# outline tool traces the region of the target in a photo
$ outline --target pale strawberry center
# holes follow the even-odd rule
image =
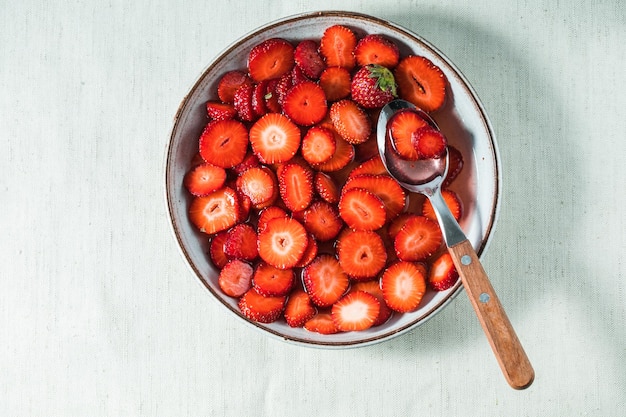
[[[284,255],[288,255],[293,245],[293,241],[289,233],[278,233],[274,236],[273,243],[273,250],[277,253]]]
[[[286,141],[286,137],[285,133],[281,130],[275,127],[269,129],[266,133],[264,140],[264,144],[266,148],[271,149],[280,149],[284,147]]]

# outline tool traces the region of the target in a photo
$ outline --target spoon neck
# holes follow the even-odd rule
[[[436,215],[441,228],[444,240],[447,246],[451,247],[468,239],[467,238],[448,207],[438,187],[425,192],[424,193],[428,198],[433,206]]]

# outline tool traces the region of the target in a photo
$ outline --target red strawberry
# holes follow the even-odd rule
[[[377,155],[366,160],[356,167],[349,172],[349,179],[360,175],[384,175],[388,174],[388,173],[379,155]]]
[[[447,144],[447,139],[441,132],[429,126],[421,127],[413,133],[412,138],[413,144],[420,158],[429,159],[439,158],[443,156],[445,152]]]
[[[247,122],[251,122],[257,118],[252,103],[255,87],[254,85],[250,84],[244,84],[238,88],[235,92],[234,96],[233,105],[237,113],[237,117],[242,121]]]
[[[281,107],[282,112],[282,107],[283,101],[288,91],[294,86],[293,79],[291,72],[285,74],[279,78],[275,87],[275,91],[278,103]]]
[[[249,319],[255,321],[262,323],[270,323],[275,321],[280,318],[283,312],[286,300],[286,296],[278,296],[274,297],[270,296],[264,296],[259,293],[254,288],[250,288],[239,300],[238,305],[242,314]]]
[[[379,197],[384,203],[387,214],[387,219],[390,220],[394,218],[404,210],[406,203],[406,193],[396,181],[388,175],[373,175],[365,174],[349,178],[343,188],[343,193],[351,188],[364,188],[370,191]]]
[[[354,146],[336,135],[335,140],[336,145],[335,152],[329,160],[323,163],[313,166],[317,170],[327,172],[336,172],[346,167],[354,159],[355,151]]]
[[[266,296],[281,296],[288,295],[294,285],[295,279],[293,269],[278,269],[264,262],[260,262],[254,271],[254,274],[252,278],[253,286],[259,294]]]
[[[330,334],[334,334],[339,332],[332,318],[331,313],[318,313],[304,323],[304,328],[309,331],[327,335]]]
[[[290,71],[295,64],[294,57],[294,49],[293,45],[284,39],[277,38],[273,38],[264,41],[252,48],[249,54],[248,61],[248,68],[251,78],[257,82],[277,78]]]
[[[346,68],[334,66],[336,67],[327,67],[320,76],[319,80],[319,84],[324,91],[328,101],[337,101],[346,98],[350,95],[351,81],[351,74]]]
[[[276,218],[267,222],[264,230],[260,231],[258,235],[258,249],[260,257],[269,264],[280,269],[287,269],[295,267],[303,255],[308,244],[308,237],[305,229],[300,222],[291,218]]]
[[[349,287],[349,279],[334,256],[327,254],[320,254],[309,265],[304,268],[302,274],[303,280],[306,290],[312,301],[316,306],[323,307],[329,307],[340,299]]]
[[[248,142],[248,131],[242,123],[236,120],[211,121],[203,131],[199,140],[199,151],[204,161],[223,168],[230,168],[242,162],[246,154]]]
[[[211,120],[225,120],[234,118],[238,114],[233,104],[213,100],[206,103],[207,114]]]
[[[226,171],[222,168],[206,162],[195,167],[185,175],[183,182],[188,191],[195,196],[201,196],[209,194],[217,190],[223,186],[226,180]]]
[[[409,219],[416,215],[410,212],[405,212],[400,214],[395,218],[391,221],[387,229],[388,234],[391,239],[394,239],[397,234],[404,226]]]
[[[224,243],[224,252],[230,259],[240,259],[250,261],[254,260],[258,256],[257,241],[257,234],[253,228],[249,225],[244,223],[239,223],[228,230],[226,240]]]
[[[342,193],[338,206],[340,215],[349,227],[356,230],[376,230],[382,227],[386,222],[386,211],[383,203],[381,199],[373,193],[363,188],[352,188]]]
[[[446,97],[446,86],[447,80],[440,68],[424,57],[411,55],[403,58],[395,69],[394,73],[398,87],[399,96],[404,99],[411,102],[423,110],[428,112],[437,110],[442,107]]]
[[[335,238],[340,232],[344,225],[335,206],[325,201],[316,201],[307,208],[304,213],[304,226],[315,238],[321,242],[328,241]]]
[[[413,133],[419,129],[428,126],[428,122],[420,116],[417,112],[410,110],[403,110],[395,114],[391,119],[389,123],[389,130],[395,148],[399,155],[405,159],[410,160],[415,160],[419,159],[419,155],[413,143]]]
[[[296,65],[292,69],[290,73],[291,73],[292,80],[293,86],[294,86],[301,83],[306,81],[311,82],[313,82],[304,72],[300,67]]]
[[[355,48],[354,52],[357,65],[362,66],[370,64],[377,64],[389,68],[393,68],[398,64],[400,56],[398,46],[388,39],[378,34],[368,34],[359,40]]]
[[[373,326],[377,326],[382,324],[386,322],[391,316],[394,312],[387,305],[384,299],[382,289],[380,288],[380,284],[379,280],[370,280],[368,281],[358,281],[351,284],[350,292],[355,291],[364,291],[372,295],[378,299],[380,306],[379,314],[373,324]]]
[[[291,159],[299,149],[301,141],[301,133],[299,128],[287,116],[277,113],[268,113],[255,122],[250,131],[249,138],[252,149],[262,163],[271,164],[286,162]]]
[[[209,255],[212,262],[216,268],[221,269],[224,267],[229,260],[224,251],[224,245],[226,241],[227,235],[227,231],[223,231],[214,235],[210,242],[209,251]]]
[[[286,94],[282,102],[283,110],[296,124],[304,126],[310,126],[321,121],[326,115],[328,108],[324,91],[318,84],[311,81],[304,81],[293,86]]]
[[[257,230],[259,233],[265,229],[268,222],[273,219],[278,218],[287,218],[288,216],[287,212],[282,208],[278,206],[273,205],[265,208],[260,211],[257,224]]]
[[[212,234],[225,230],[233,226],[238,221],[239,205],[236,192],[227,186],[217,191],[206,196],[193,198],[189,208],[189,217],[192,223],[203,233]]]
[[[303,157],[309,164],[314,165],[326,162],[332,157],[336,149],[336,143],[334,131],[322,126],[314,126],[307,131],[302,140],[301,153]]]
[[[428,281],[432,288],[438,291],[443,291],[449,289],[457,282],[459,275],[455,267],[450,254],[445,252],[439,256],[432,262],[428,278]]]
[[[386,269],[381,278],[381,287],[386,304],[393,310],[399,312],[407,312],[414,311],[419,305],[426,291],[426,279],[422,271],[414,263],[400,261],[392,265]]]
[[[218,279],[218,284],[221,290],[227,295],[233,297],[240,297],[250,289],[253,275],[253,267],[248,263],[239,259],[235,259],[229,261],[220,271]]]
[[[255,117],[260,117],[268,112],[266,97],[269,80],[265,80],[260,82],[255,85],[251,99],[251,103],[252,107]]]
[[[315,189],[318,195],[325,201],[332,204],[336,204],[339,200],[340,193],[336,183],[334,182],[333,178],[323,172],[316,172],[314,182]]]
[[[279,83],[279,79],[274,79],[268,80],[266,87],[265,97],[265,105],[269,112],[273,112],[278,113],[282,111],[282,107],[279,101],[279,95],[277,89]]]
[[[317,311],[306,292],[300,289],[295,289],[289,296],[284,312],[284,316],[287,323],[290,327],[302,327],[310,319],[316,315]]]
[[[260,162],[257,156],[253,152],[248,152],[244,157],[243,161],[232,168],[233,173],[238,176],[250,168],[255,167],[260,167]]]
[[[372,124],[370,119],[366,112],[355,102],[349,99],[345,99],[332,104],[330,110],[330,117],[335,129],[343,139],[352,144],[359,144],[365,142],[369,137],[372,131]]]
[[[370,231],[357,231],[348,229],[340,235],[337,241],[337,249],[338,259],[342,269],[351,277],[358,280],[371,278],[376,276],[385,266],[387,259],[387,253],[382,239],[377,233]]]
[[[218,83],[217,92],[219,99],[223,102],[233,104],[235,91],[241,86],[245,84],[252,84],[252,80],[250,78],[245,72],[238,70],[232,70],[224,74],[220,79]]]
[[[443,198],[455,219],[459,221],[462,215],[463,210],[462,203],[458,195],[453,191],[449,189],[445,189],[441,191]],[[422,209],[422,215],[434,221],[437,221],[437,218],[432,206],[432,205],[428,199],[426,199],[423,204]]]
[[[240,174],[236,181],[237,188],[240,193],[246,196],[250,199],[252,206],[258,209],[266,207],[274,203],[278,195],[278,182],[273,172],[268,167],[252,167]]]
[[[349,293],[332,306],[332,318],[335,324],[340,331],[358,331],[365,330],[373,326],[380,312],[380,304],[377,298],[371,294],[364,291],[354,291]]]
[[[354,50],[357,43],[356,37],[352,30],[345,26],[341,25],[334,25],[327,28],[323,33],[320,44],[320,53],[325,59],[327,65],[344,67],[350,70],[355,66]]]
[[[354,75],[351,82],[351,96],[354,101],[364,108],[380,108],[392,100],[397,96],[395,80],[393,74],[388,68],[378,65],[371,64],[360,68]]]
[[[314,260],[318,253],[318,243],[316,239],[313,235],[309,233],[308,236],[308,242],[304,252],[300,260],[296,265],[297,268],[304,268]],[[300,221],[304,223],[304,220]]]
[[[318,46],[316,42],[312,40],[303,40],[295,47],[294,58],[297,66],[302,69],[305,75],[311,79],[318,79],[320,75],[326,66],[323,59],[318,51]]]
[[[462,170],[464,164],[463,157],[460,151],[456,148],[454,146],[448,145],[448,171],[446,177],[443,182],[442,187],[447,188],[454,181]]]
[[[302,211],[308,207],[312,201],[313,197],[313,173],[310,168],[304,166],[297,163],[288,163],[282,167],[278,178],[280,195],[287,208],[292,211]]]
[[[442,234],[437,223],[425,217],[416,215],[409,219],[397,234],[394,239],[394,247],[398,258],[404,261],[420,261],[426,259],[436,251],[441,246],[443,239]]]

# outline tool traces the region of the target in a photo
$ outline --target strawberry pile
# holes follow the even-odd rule
[[[209,120],[199,139],[199,151],[184,179],[184,185],[193,197],[188,209],[190,221],[210,239],[209,257],[219,272],[218,285],[226,296],[237,298],[242,315],[261,324],[283,319],[289,325],[324,334],[363,330],[385,323],[392,315],[416,310],[428,288],[440,291],[451,287],[459,277],[443,246],[442,235],[429,202],[403,189],[386,171],[378,154],[373,125],[382,106],[399,96],[430,112],[441,108],[446,98],[446,78],[440,69],[423,56],[401,56],[397,44],[378,34],[366,34],[359,38],[349,27],[337,25],[326,28],[320,39],[294,42],[278,38],[264,40],[250,50],[246,68],[223,73],[218,83],[215,99],[205,103]],[[447,145],[451,164],[445,186],[449,186],[463,167],[462,155],[425,123],[408,114],[394,118],[391,131],[398,148],[408,159],[438,157]],[[462,205],[456,192],[445,188],[443,196],[457,219],[462,216]]]

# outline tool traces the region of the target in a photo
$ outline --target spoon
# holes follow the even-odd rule
[[[388,126],[393,115],[400,111],[414,111],[431,124],[434,128],[439,129],[433,119],[426,113],[407,101],[396,99],[384,106],[379,115],[377,127],[377,144],[382,161],[390,175],[396,179],[402,187],[410,191],[424,194],[430,201],[436,214],[447,247],[473,307],[506,379],[510,386],[516,389],[524,389],[531,385],[534,379],[534,370],[482,266],[474,249],[450,211],[442,196],[440,187],[447,174],[448,164],[448,154],[447,149],[442,157],[435,159],[424,159],[413,161],[402,159],[396,150],[390,137]]]

